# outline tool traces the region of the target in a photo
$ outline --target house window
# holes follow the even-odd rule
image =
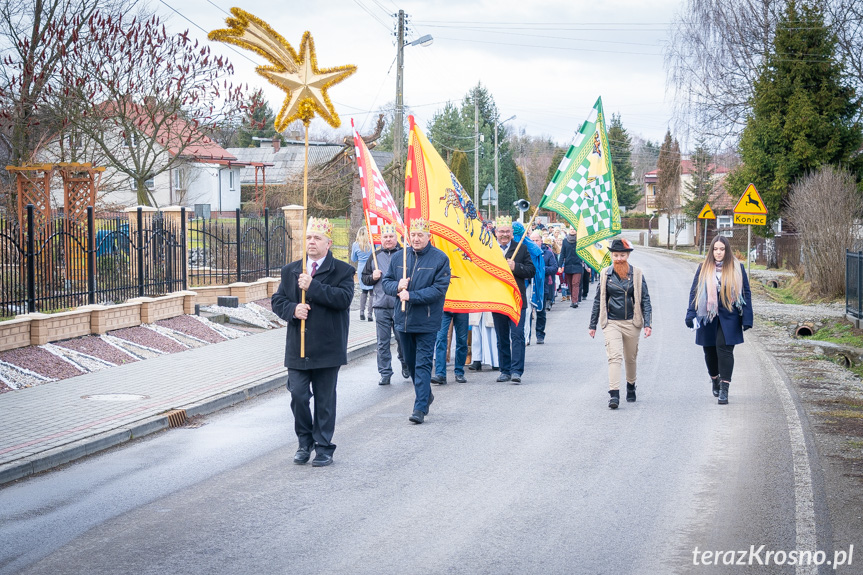
[[[137,145],[137,141],[136,134],[134,133],[130,133],[125,135],[125,145],[130,148],[138,146]]]
[[[155,177],[154,175],[150,175],[145,181],[144,183],[147,190],[153,191],[155,188]]]
[[[733,215],[718,215],[716,222],[718,229],[731,228],[733,227]]]
[[[236,190],[235,189],[235,171],[233,170],[229,170],[229,189],[232,191]]]
[[[780,236],[778,235],[782,235],[782,220],[780,217],[777,221],[772,224],[772,228],[775,235]]]
[[[178,190],[183,190],[185,187],[183,180],[183,171],[180,169],[174,169],[174,188]]]

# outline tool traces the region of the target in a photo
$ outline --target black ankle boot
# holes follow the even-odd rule
[[[626,387],[626,402],[636,402],[636,394],[635,392],[636,388],[636,384],[627,382]]]
[[[728,393],[730,382],[722,381],[720,383],[720,389],[718,397],[718,404],[724,405],[728,403]]]
[[[712,392],[714,397],[719,397],[720,389],[720,380],[719,376],[714,377],[711,377],[712,388]]]
[[[610,398],[607,406],[611,409],[617,409],[619,405],[619,390],[610,390],[609,392]]]
[[[476,371],[482,371],[482,365],[480,361],[473,361],[468,367],[469,370]]]

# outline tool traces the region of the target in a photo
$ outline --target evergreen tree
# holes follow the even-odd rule
[[[259,141],[254,140],[255,137],[271,139],[277,133],[274,126],[275,113],[264,99],[262,90],[258,88],[250,97],[247,103],[247,109],[237,133],[237,147],[259,147]],[[284,141],[280,135],[280,141]]]
[[[607,132],[611,156],[614,181],[619,205],[629,208],[634,207],[641,198],[641,189],[632,181],[633,169],[631,161],[632,150],[630,136],[622,124],[620,114],[612,114],[610,125]]]
[[[473,147],[473,132],[463,121],[460,110],[451,102],[447,102],[443,109],[436,112],[427,127],[427,133],[430,140],[438,152],[447,162],[453,163],[453,152]],[[467,182],[459,180],[467,190]],[[466,173],[470,172],[470,168],[466,166]],[[471,174],[471,190],[473,184]],[[462,154],[466,162],[467,157]]]
[[[733,195],[740,196],[750,182],[755,185],[766,205],[768,225],[781,216],[791,186],[800,176],[825,164],[848,167],[860,179],[863,157],[859,152],[863,138],[860,124],[855,119],[861,105],[854,92],[844,81],[842,67],[836,58],[836,38],[831,28],[825,24],[823,13],[819,5],[789,0],[784,13],[777,26],[772,49],[768,55],[764,68],[755,85],[751,111],[738,148],[744,163],[727,177],[725,187]],[[770,228],[755,227],[761,233],[770,234]]]
[[[672,215],[679,209],[680,174],[680,151],[678,141],[673,139],[669,128],[660,149],[658,164],[657,186],[656,200],[659,211],[665,213],[669,221],[667,242],[666,247],[671,245],[670,237],[671,227],[670,223]]]
[[[450,166],[450,170],[465,190],[469,196],[473,197],[473,176],[470,170],[469,162],[465,153],[459,150],[454,151],[456,152],[452,152],[452,160]]]

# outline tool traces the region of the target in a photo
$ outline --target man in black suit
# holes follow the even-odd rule
[[[279,317],[288,322],[285,361],[288,372],[287,388],[291,393],[291,404],[299,446],[294,458],[295,465],[309,462],[313,448],[317,454],[311,464],[317,468],[331,464],[336,446],[332,441],[336,417],[336,386],[340,366],[347,364],[347,346],[350,306],[354,293],[354,268],[346,263],[335,259],[329,250],[332,243],[332,227],[327,219],[309,218],[306,234],[306,271],[303,273],[303,260],[296,260],[281,269],[281,284],[272,298],[272,309]],[[301,358],[300,339],[301,321],[305,319],[305,339],[304,354]],[[314,417],[310,409],[310,398],[314,395]],[[306,303],[300,303],[303,289],[306,293]]]
[[[519,323],[515,324],[508,316],[494,312],[493,317],[497,338],[498,353],[501,375],[497,378],[498,382],[511,381],[518,385],[524,372],[525,354],[525,341],[524,324],[527,311],[527,303],[525,279],[533,278],[536,270],[526,246],[521,246],[516,253],[517,242],[513,240],[512,218],[508,216],[499,217],[496,223],[496,237],[512,271],[521,294],[521,315]]]

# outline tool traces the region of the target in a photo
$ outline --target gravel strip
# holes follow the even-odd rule
[[[156,325],[165,327],[176,332],[180,332],[209,343],[218,343],[227,339],[214,330],[211,326],[207,325],[191,316],[185,315],[156,322]]]
[[[4,383],[2,379],[2,375],[0,375],[0,394],[10,391],[12,391],[12,388],[8,386]]]
[[[124,352],[132,355],[140,359],[147,359],[166,355],[162,351],[142,345],[137,344],[130,341],[118,338],[108,334],[103,334],[101,337],[109,344],[118,348]]]
[[[2,361],[0,361],[0,382],[5,389],[0,389],[1,392],[28,387],[53,380],[52,379],[18,367]]]
[[[108,332],[110,336],[158,350],[164,353],[175,353],[183,351],[187,348],[165,336],[143,326],[125,328]]]
[[[120,365],[133,362],[138,361],[138,358],[111,345],[99,337],[90,335],[78,338],[56,342],[55,345],[86,354],[116,365]]]
[[[229,316],[227,317],[264,329],[270,329],[272,326],[268,320],[261,316],[253,310],[247,307],[243,307],[233,308],[217,306],[209,306],[201,308],[202,310],[210,313]]]
[[[267,310],[272,312],[271,298],[266,298],[264,299],[256,300],[250,303],[253,303]]]
[[[208,345],[208,342],[203,341],[191,336],[168,328],[157,324],[148,324],[146,327],[175,341],[187,348],[198,348]]]
[[[99,371],[106,368],[116,366],[114,364],[83,353],[49,343],[40,347],[71,362],[77,367],[87,372]]]
[[[52,379],[63,379],[80,375],[84,372],[60,357],[40,347],[29,346],[0,352],[0,361],[2,361]]]
[[[199,316],[187,316],[203,323],[223,336],[228,339],[235,339],[249,334],[248,333],[215,322],[211,322],[208,320]]]
[[[273,324],[281,326],[286,326],[287,322],[278,317],[271,309],[261,306],[255,302],[246,303],[246,307]]]

